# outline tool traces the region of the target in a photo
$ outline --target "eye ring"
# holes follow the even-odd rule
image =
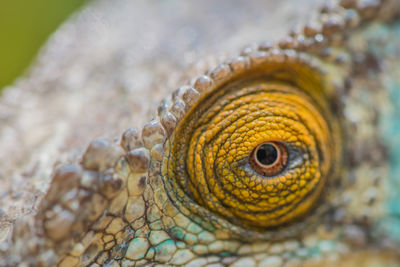
[[[261,143],[255,147],[251,153],[250,152],[249,162],[253,169],[258,173],[264,176],[269,176],[269,177],[277,175],[282,172],[285,168],[287,164],[288,156],[288,152],[286,146],[282,142],[276,141],[267,141]]]
[[[301,220],[317,206],[326,184],[336,174],[334,166],[340,159],[341,144],[340,135],[340,127],[336,118],[331,112],[328,98],[324,90],[331,88],[329,84],[325,84],[326,80],[306,64],[292,60],[282,63],[273,57],[270,62],[263,61],[262,65],[251,65],[242,72],[229,77],[226,81],[213,83],[209,89],[177,124],[166,143],[162,166],[162,176],[171,198],[180,204],[176,206],[187,214],[200,215],[199,222],[204,218],[210,218],[225,230],[237,226],[240,233],[250,233],[246,230],[265,231],[274,230],[278,227],[286,227]],[[256,158],[261,143],[270,143],[273,152],[268,160],[265,156]],[[227,228],[226,221],[234,224]]]

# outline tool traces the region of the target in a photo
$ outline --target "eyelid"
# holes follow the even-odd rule
[[[298,224],[315,210],[327,181],[334,174],[331,170],[332,162],[337,159],[339,148],[340,142],[332,142],[337,140],[338,128],[324,91],[327,85],[318,71],[309,65],[301,63],[303,59],[289,60],[285,58],[278,62],[275,55],[271,60],[259,62],[257,67],[240,70],[240,75],[226,77],[203,95],[178,124],[166,146],[165,163],[162,167],[163,177],[167,187],[171,193],[170,197],[178,201],[193,214],[197,214],[202,217],[219,217],[224,223],[229,222],[242,229],[264,232],[280,227],[290,227]],[[259,144],[266,140],[278,140],[286,144],[290,154],[288,164],[282,172],[274,176],[262,176],[253,169],[248,161],[250,152]],[[321,160],[320,153],[327,153],[326,160]]]

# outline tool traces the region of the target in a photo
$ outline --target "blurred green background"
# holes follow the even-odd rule
[[[84,4],[85,0],[0,0],[0,91],[5,86],[11,84],[17,77],[21,75],[35,58],[40,48],[54,30],[74,11]]]

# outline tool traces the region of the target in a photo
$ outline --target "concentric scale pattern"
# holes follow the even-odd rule
[[[275,64],[271,66],[267,64],[256,71],[251,69],[232,81],[217,88],[208,94],[192,108],[180,123],[170,141],[171,145],[170,154],[166,153],[168,174],[165,178],[167,182],[176,183],[172,188],[179,188],[178,194],[185,194],[199,204],[237,224],[259,229],[281,226],[305,215],[316,204],[328,179],[333,177],[332,167],[339,161],[338,152],[340,148],[338,124],[330,110],[323,87],[317,75],[310,75],[311,71],[305,66],[286,64],[282,66]],[[274,142],[281,152],[279,157],[286,157],[286,165],[263,171],[254,164],[254,150],[266,142]],[[297,70],[292,78],[283,74]],[[268,69],[264,75],[263,69]],[[255,77],[254,72],[260,72]]]

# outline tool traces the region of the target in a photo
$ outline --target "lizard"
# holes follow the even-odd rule
[[[99,139],[92,142],[84,153],[80,164],[69,164],[56,168],[48,191],[40,204],[36,215],[16,223],[10,246],[1,257],[5,265],[57,265],[64,266],[85,265],[126,266],[161,265],[214,266],[318,266],[332,264],[349,265],[362,264],[399,265],[398,187],[396,173],[396,131],[399,101],[396,97],[399,53],[397,42],[399,1],[344,1],[322,8],[315,21],[293,32],[276,44],[265,43],[245,48],[238,56],[212,69],[189,85],[180,87],[160,103],[155,119],[143,126],[142,130],[128,129],[117,143]],[[297,183],[290,184],[294,177]]]

